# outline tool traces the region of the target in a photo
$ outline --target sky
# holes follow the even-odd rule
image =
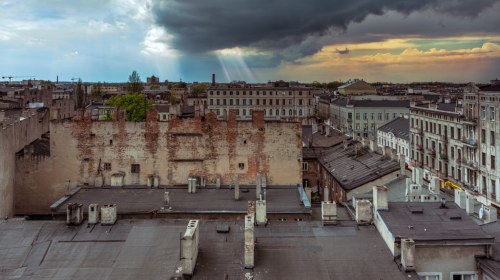
[[[263,82],[278,80],[309,82],[346,81],[353,78],[361,78],[369,82],[393,82],[397,83],[427,81],[466,82],[487,82],[500,76],[500,0],[280,0],[43,0],[0,0],[0,77],[15,76],[18,81],[30,76],[38,79],[67,81],[80,78],[85,82],[125,82],[135,69],[145,82],[147,76],[156,75],[163,81],[210,81],[213,72],[218,82],[240,81]]]

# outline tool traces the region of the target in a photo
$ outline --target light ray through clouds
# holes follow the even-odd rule
[[[244,54],[242,50],[238,48],[232,49],[225,49],[214,52],[220,64],[223,73],[227,81],[244,81],[252,83],[256,82],[255,76],[252,70],[245,61]]]

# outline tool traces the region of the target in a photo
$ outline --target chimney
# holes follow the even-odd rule
[[[454,190],[454,200],[457,205],[462,209],[465,209],[466,207],[465,197],[465,193],[463,190],[455,189]]]
[[[220,189],[221,185],[221,179],[219,175],[217,175],[216,178],[216,188],[219,189]]]
[[[410,239],[401,239],[401,263],[405,272],[411,271],[415,271],[415,244],[414,240]]]
[[[484,205],[483,204],[482,209],[479,214],[480,218],[484,220],[484,223],[489,223],[496,222],[497,220],[497,211],[495,207],[493,207]],[[481,213],[482,211],[482,215]]]
[[[323,201],[326,202],[330,202],[330,198],[328,185],[327,187],[326,185],[323,189]]]
[[[168,192],[164,192],[164,209],[167,209],[168,210],[172,208],[170,204],[170,193]]]
[[[197,181],[196,177],[192,176],[189,176],[188,179],[188,193],[196,193],[196,189]]]
[[[101,210],[101,225],[112,225],[116,223],[117,217],[117,207],[114,203],[113,205],[103,205],[100,210]]]
[[[422,169],[419,167],[413,167],[412,174],[412,181],[417,184],[420,185],[424,184],[423,183],[423,178]]]
[[[237,202],[240,198],[240,193],[239,180],[239,176],[236,176],[235,181],[234,198]]]
[[[244,241],[244,266],[246,269],[250,269],[254,268],[254,250],[255,246],[254,231],[254,216],[252,215],[246,215],[245,218]]]
[[[74,226],[80,225],[83,221],[83,209],[82,204],[76,203],[71,203],[67,205],[67,225],[76,225]]]
[[[256,199],[259,199],[261,194],[262,180],[262,175],[261,173],[257,173],[256,178]]]
[[[256,224],[259,225],[263,225],[267,224],[267,212],[266,201],[264,200],[259,200],[257,201],[256,202]]]
[[[214,73],[212,73],[212,84],[210,85],[215,86],[216,78]]]
[[[475,201],[474,197],[469,194],[467,194],[465,195],[466,213],[469,215],[473,215],[474,213],[474,209]]]
[[[429,190],[433,193],[438,194],[440,193],[440,183],[441,181],[439,177],[433,176],[432,176],[430,180],[429,186]]]
[[[355,212],[356,210],[355,216],[357,224],[370,224],[372,220],[372,203],[368,200],[358,200],[356,201],[356,205]]]
[[[93,204],[89,204],[88,213],[88,224],[97,224],[99,221],[99,216],[100,212],[99,205],[94,203]]]
[[[379,210],[388,210],[388,188],[385,186],[374,186],[373,189],[373,202],[374,212],[378,211]]]
[[[377,142],[374,140],[370,140],[369,143],[369,147],[372,152],[376,152],[377,148]]]
[[[199,220],[189,220],[186,230],[181,240],[181,248],[182,270],[183,275],[193,275],[196,263],[198,253],[199,243]]]
[[[323,201],[321,210],[322,212],[322,219],[323,225],[328,224],[335,224],[337,220],[337,210],[336,203],[334,202],[327,202]]]

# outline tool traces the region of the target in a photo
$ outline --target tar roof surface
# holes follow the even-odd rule
[[[457,241],[478,240],[482,240],[485,242],[493,242],[493,237],[482,230],[476,222],[454,203],[447,203],[447,208],[440,208],[440,202],[389,202],[389,211],[378,211],[385,224],[386,224],[393,236],[398,236],[406,238],[411,238],[417,241],[434,241],[453,240]],[[415,213],[422,209],[423,213]]]
[[[390,160],[379,154],[368,152],[367,147],[361,147],[355,148],[355,144],[347,147],[345,150],[342,144],[324,152],[319,161],[335,178],[342,186],[346,190],[351,190],[385,175],[398,170],[400,168],[398,162]]]
[[[395,137],[407,140],[409,140],[409,118],[399,117],[385,124],[378,129],[379,130],[383,132],[392,133],[393,133]]]
[[[344,107],[348,105],[352,105],[355,107],[365,107],[370,108],[374,107],[381,108],[409,108],[410,106],[410,101],[406,100],[349,100],[346,98],[338,98],[332,102],[333,104]]]
[[[215,189],[217,188],[197,188],[197,192],[193,194],[188,193],[187,188],[174,188],[162,189],[140,188],[83,188],[63,203],[57,210],[60,213],[65,213],[66,209],[68,203],[82,203],[84,211],[88,210],[88,205],[92,203],[98,203],[99,205],[112,204],[116,204],[120,214],[127,214],[148,213],[158,210],[165,205],[163,196],[165,191],[170,192],[170,202],[172,209],[171,213],[213,213],[224,212],[245,213],[247,210],[247,201],[256,199],[255,190],[255,186],[240,185],[240,200],[234,200],[234,190],[227,188]],[[308,211],[300,204],[298,191],[296,187],[285,187],[275,188],[268,186],[266,191],[267,201],[267,208],[269,213],[307,213]],[[249,192],[242,192],[247,189]]]
[[[0,222],[0,278],[35,279],[170,279],[181,274],[179,256],[180,251],[179,236],[186,230],[187,220],[174,220],[154,219],[150,220],[118,220],[114,226],[86,226],[69,227],[62,221],[37,221],[9,220]],[[244,227],[243,221],[201,220],[200,225],[199,253],[193,279],[397,279],[407,279],[408,275],[399,271],[389,251],[373,226],[358,227],[349,221],[337,226],[322,227],[320,222],[272,222],[266,227],[256,227],[255,269],[243,269]],[[230,233],[223,234],[215,232],[217,225],[230,225]]]

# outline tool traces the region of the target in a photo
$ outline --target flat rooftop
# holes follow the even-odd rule
[[[26,221],[19,218],[0,222],[0,279],[7,279],[174,279],[182,273],[180,259],[180,234],[185,231],[188,220],[155,219],[141,220],[118,220],[114,226],[93,225],[67,226],[63,221]],[[401,272],[393,261],[391,254],[373,226],[358,227],[351,221],[341,222],[336,226],[321,226],[321,222],[272,222],[266,227],[256,227],[255,269],[243,269],[244,225],[242,220],[227,221],[201,220],[199,253],[193,279],[400,279],[409,279],[408,274]],[[226,225],[230,227],[229,233],[216,233],[217,225]]]
[[[240,200],[234,200],[234,189],[227,187],[223,187],[219,189],[213,188],[197,188],[197,192],[193,194],[188,192],[187,188],[162,188],[158,189],[146,188],[82,188],[53,210],[60,214],[66,213],[67,204],[72,203],[79,203],[83,205],[85,213],[88,209],[88,205],[92,203],[96,203],[100,205],[109,204],[116,204],[118,209],[118,214],[143,214],[161,210],[164,205],[164,191],[170,192],[170,204],[172,208],[168,213],[197,213],[202,214],[225,213],[246,214],[249,200],[256,201],[255,186],[240,185]],[[300,202],[297,187],[288,186],[274,187],[268,186],[266,192],[267,209],[268,213],[304,214],[308,214],[312,211],[304,207]]]
[[[465,210],[461,209],[454,203],[446,203],[446,208],[440,208],[441,202],[389,202],[389,211],[377,211],[389,229],[393,236],[399,236],[403,238],[411,238],[418,242],[419,241],[441,242],[444,241],[472,241],[483,244],[492,244],[494,241],[494,237],[486,233],[471,217],[466,214]]]

